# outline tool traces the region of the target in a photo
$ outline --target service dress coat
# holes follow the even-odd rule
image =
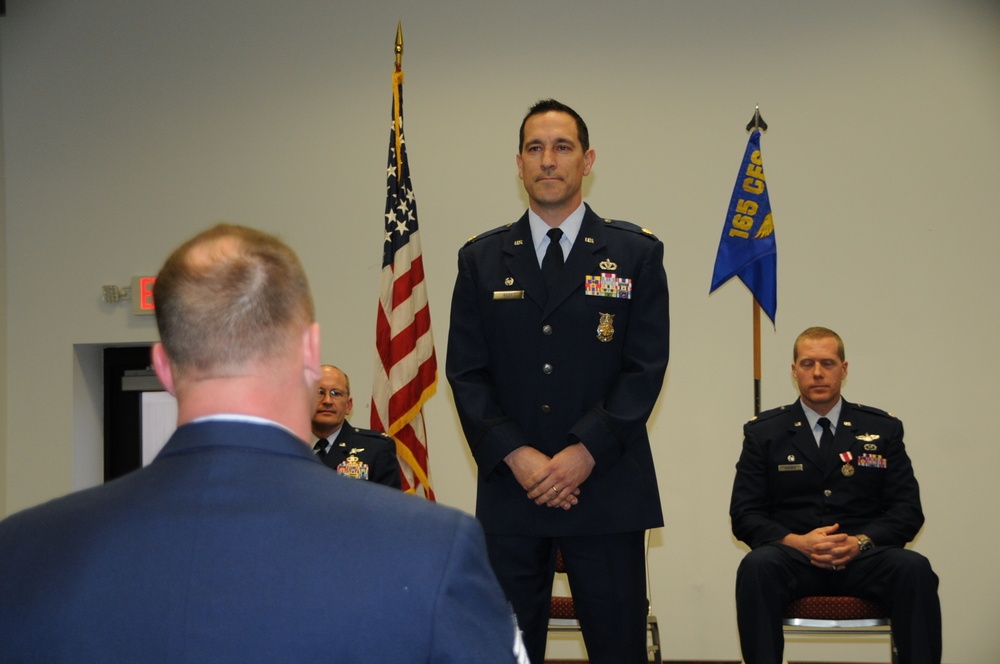
[[[646,423],[661,390],[669,353],[669,299],[661,242],[649,232],[629,222],[602,219],[587,206],[582,226],[550,295],[547,291],[532,242],[527,213],[519,221],[473,238],[458,253],[458,272],[452,302],[446,368],[467,442],[478,466],[477,515],[487,533],[549,537],[633,532],[663,525],[662,514]],[[556,510],[530,502],[503,458],[524,444],[551,456],[581,440],[597,463],[591,475],[580,487],[579,504],[568,510]]]
[[[328,451],[320,456],[323,463],[342,474],[401,489],[400,469],[394,440],[383,433],[372,430],[358,428],[345,421]]]
[[[514,627],[511,613],[488,563],[482,530],[470,516],[370,483],[343,478],[325,468],[303,441],[275,425],[207,420],[180,426],[152,464],[104,485],[70,495],[14,515],[0,523],[0,661],[51,662],[420,662],[514,662]]]
[[[879,409],[850,403],[844,400],[833,443],[834,460],[824,463],[800,402],[762,413],[744,426],[744,442],[735,477],[730,510],[733,534],[752,548],[780,540],[789,533],[804,534],[822,526],[839,523],[839,532],[866,535],[878,546],[903,546],[914,538],[924,521],[917,482],[903,440],[903,426],[900,420]]]

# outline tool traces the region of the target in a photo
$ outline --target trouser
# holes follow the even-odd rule
[[[782,619],[785,607],[796,598],[815,595],[854,596],[882,602],[889,608],[893,635],[901,664],[939,664],[942,656],[941,613],[937,591],[938,578],[925,557],[916,552],[898,547],[882,547],[858,557],[841,570],[835,571],[812,566],[799,551],[780,545],[765,545],[753,550],[745,556],[738,569],[736,587],[737,620],[743,657],[746,664],[781,664],[783,655]]]
[[[646,661],[646,618],[648,607],[646,595],[644,531],[601,535],[546,538],[487,534],[487,546],[491,564],[516,614],[532,664],[541,664],[544,660],[550,604],[557,549],[561,551],[590,664],[629,664]]]

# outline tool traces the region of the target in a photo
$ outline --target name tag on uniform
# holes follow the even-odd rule
[[[803,470],[803,464],[782,464],[778,466],[778,472],[801,471]]]
[[[524,299],[524,290],[511,290],[509,291],[494,291],[493,296],[493,300],[507,300]]]

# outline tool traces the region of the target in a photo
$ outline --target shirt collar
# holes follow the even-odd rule
[[[829,419],[831,423],[831,433],[835,434],[843,404],[843,400],[841,397],[832,409],[824,416],[813,410],[800,401],[800,403],[810,427],[817,439],[821,432],[817,423],[821,417],[825,417]]]
[[[283,430],[297,438],[300,437],[290,429],[284,425],[269,419],[244,414],[224,413],[218,413],[194,419],[191,423],[198,423],[215,421],[236,422],[273,426]]]
[[[571,247],[579,233],[586,210],[585,204],[581,202],[580,206],[573,212],[558,226],[564,233],[561,244]],[[536,253],[540,252],[543,243],[547,238],[546,232],[552,227],[540,218],[534,211],[528,208],[528,220],[533,242]],[[540,255],[544,254],[543,250]]]
[[[337,439],[339,435],[344,429],[347,423],[346,419],[339,428],[330,435],[325,437],[328,442],[325,452],[330,450]],[[312,443],[314,447],[315,443],[320,439],[314,432],[312,435]]]

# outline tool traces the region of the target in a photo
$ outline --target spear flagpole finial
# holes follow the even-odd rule
[[[759,106],[756,106],[754,114],[750,122],[746,126],[746,131],[749,133],[758,128],[762,133],[766,133],[768,126],[762,117],[759,110]]]
[[[395,67],[397,71],[400,71],[402,67],[403,43],[403,39],[401,21],[398,21],[397,30],[394,47],[395,53]]]

